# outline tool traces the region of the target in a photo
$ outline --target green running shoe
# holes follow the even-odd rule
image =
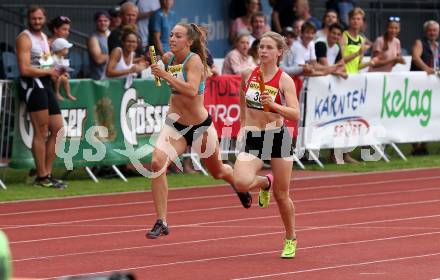
[[[269,182],[269,186],[266,188],[260,188],[259,194],[259,198],[258,203],[260,208],[268,208],[270,201],[270,189],[272,185],[273,179],[273,175],[271,174],[269,174],[265,176],[267,177]]]
[[[282,252],[281,254],[281,258],[286,259],[290,259],[295,257],[296,252],[297,240],[295,239],[293,240],[285,239],[284,247]]]

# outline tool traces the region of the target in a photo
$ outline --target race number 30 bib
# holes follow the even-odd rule
[[[247,107],[255,109],[263,110],[263,106],[261,103],[260,95],[261,95],[259,84],[255,81],[251,81],[249,85],[248,89],[246,93],[246,101]],[[271,96],[273,101],[274,101],[277,95],[278,91],[278,89],[271,86],[265,85],[265,91]]]

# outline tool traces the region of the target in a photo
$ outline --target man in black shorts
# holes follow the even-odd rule
[[[46,35],[42,31],[46,22],[46,18],[44,8],[37,6],[31,6],[27,12],[28,28],[19,34],[16,40],[17,57],[20,74],[20,79],[19,96],[21,101],[25,103],[30,117],[34,132],[32,143],[32,151],[35,163],[37,176],[34,183],[35,186],[51,187],[58,188],[65,188],[66,184],[52,177],[52,164],[56,157],[55,150],[57,134],[63,129],[63,121],[58,103],[54,96],[51,77],[56,78],[60,75],[52,65],[51,60],[50,51]]]

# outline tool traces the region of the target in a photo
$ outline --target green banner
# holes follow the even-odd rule
[[[129,89],[125,89],[125,80],[112,80],[96,81],[83,79],[70,81],[72,93],[78,100],[74,101],[66,99],[60,102],[61,109],[65,128],[64,137],[59,138],[60,145],[54,165],[58,167],[65,167],[69,169],[82,166],[122,164],[130,163],[130,157],[135,156],[143,163],[151,161],[152,145],[164,123],[167,112],[170,93],[168,86],[163,82],[161,87],[155,86],[154,81],[146,80],[135,80]],[[24,103],[16,102],[15,126],[12,156],[10,166],[14,168],[34,168],[34,161],[31,151],[33,132]]]

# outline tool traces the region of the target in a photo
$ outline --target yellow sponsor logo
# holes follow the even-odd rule
[[[182,72],[182,64],[178,64],[180,65],[176,65],[170,66],[168,67],[168,71],[172,73],[172,74]]]

